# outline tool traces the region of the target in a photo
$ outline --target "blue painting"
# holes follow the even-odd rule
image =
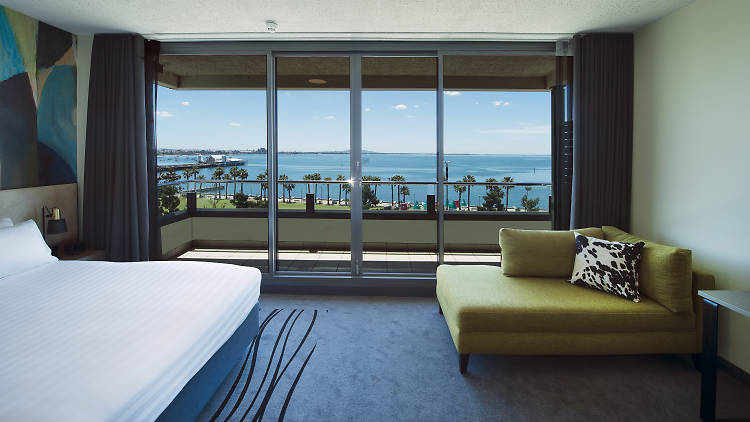
[[[0,189],[8,189],[75,182],[77,178],[76,113],[76,93],[75,36],[69,33],[4,7],[0,5]]]

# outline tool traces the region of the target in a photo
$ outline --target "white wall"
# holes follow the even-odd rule
[[[719,289],[750,290],[750,189],[750,0],[699,0],[638,31],[635,35],[635,80],[632,226],[634,234],[693,250],[694,267],[713,272]],[[725,312],[720,314],[719,355],[750,373],[750,320]]]
[[[93,35],[77,35],[76,58],[77,80],[77,106],[76,113],[77,135],[77,159],[78,191],[78,202],[79,238],[82,233],[83,209],[83,196],[85,144],[87,119],[88,99],[89,82],[91,59],[91,55],[93,43]]]

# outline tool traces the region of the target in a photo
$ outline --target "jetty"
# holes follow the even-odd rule
[[[157,171],[182,170],[193,168],[233,167],[245,165],[247,160],[224,155],[206,155],[208,156],[199,155],[197,163],[187,163],[165,164],[157,165]]]

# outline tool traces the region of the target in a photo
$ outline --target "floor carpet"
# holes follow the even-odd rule
[[[698,421],[700,376],[686,356],[600,356],[586,357],[472,356],[467,375],[459,375],[457,355],[435,299],[410,298],[261,295],[261,321],[267,321],[262,333],[245,361],[240,362],[201,414],[199,421],[581,421]],[[718,416],[724,418],[750,417],[750,387],[720,370],[718,385]]]

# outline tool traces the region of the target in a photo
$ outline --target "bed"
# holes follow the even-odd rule
[[[261,275],[257,269],[224,264],[193,262],[165,262],[123,263],[45,260],[24,267],[6,256],[14,253],[2,239],[7,228],[0,229],[0,298],[0,420],[27,421],[59,420],[80,421],[160,421],[194,419],[249,345],[258,328],[258,302]]]

